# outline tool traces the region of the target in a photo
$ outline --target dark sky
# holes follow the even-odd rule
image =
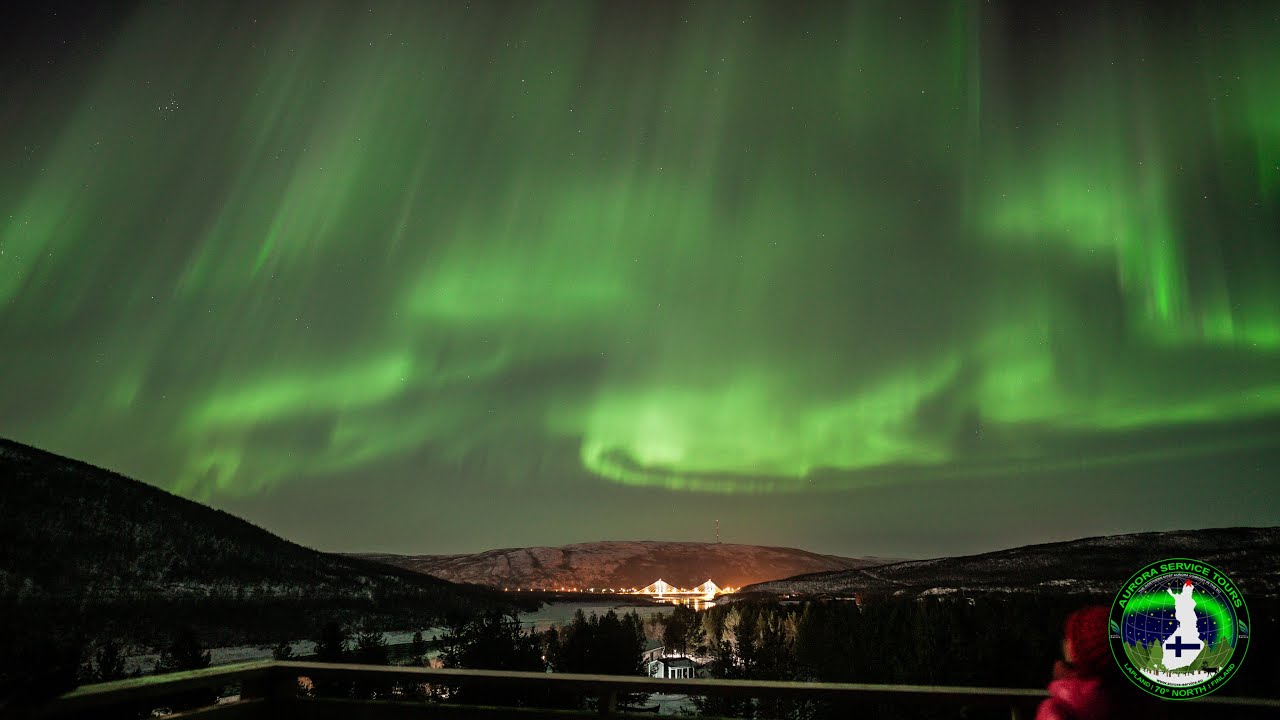
[[[575,3],[377,2],[9,4],[0,98],[0,435],[101,465],[241,515],[287,537],[325,550],[443,552],[608,539],[711,539],[716,518],[726,539],[849,554],[940,555],[1101,533],[1280,522],[1280,199],[1280,3],[749,3]]]

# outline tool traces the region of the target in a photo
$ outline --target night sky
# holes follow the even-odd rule
[[[711,539],[718,518],[725,539],[848,554],[941,555],[1103,533],[1280,522],[1280,72],[1280,3],[887,3],[550,3],[416,2],[148,3],[91,8],[48,2],[7,8],[0,92],[0,435],[103,466],[242,516],[286,537],[326,550],[440,552],[611,539]]]

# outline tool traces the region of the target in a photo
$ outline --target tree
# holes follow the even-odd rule
[[[699,715],[715,717],[746,717],[751,703],[751,699],[710,695],[708,696],[691,696]],[[711,658],[710,669],[713,677],[731,679],[739,677],[737,669],[737,660],[733,645],[727,638],[709,640],[709,651]]]
[[[1163,670],[1164,668],[1164,650],[1160,640],[1158,639],[1144,646],[1145,655],[1149,666]]]
[[[643,649],[645,643],[642,623],[634,612],[620,617],[612,609],[600,617],[597,627],[595,643],[598,648],[596,654],[602,663],[596,671],[607,674],[635,675],[640,673]]]
[[[127,674],[125,670],[125,659],[119,643],[111,640],[107,640],[100,644],[92,659],[92,665],[89,672],[89,676],[92,682],[107,682],[125,678]]]
[[[630,675],[641,675],[642,657],[646,634],[644,622],[635,611],[621,616],[611,610],[601,616],[594,614],[588,617],[582,610],[577,610],[572,622],[558,633],[551,631],[543,634],[543,647],[547,649],[546,658],[555,672]],[[618,698],[621,704],[636,699],[628,693]],[[580,697],[576,705],[582,706]]]
[[[410,659],[410,664],[417,666],[421,666],[425,664],[426,654],[426,645],[423,638],[422,632],[419,630],[413,634],[409,649]]]
[[[366,620],[355,634],[353,653],[355,663],[371,665],[389,665],[386,638],[370,621]],[[356,698],[363,699],[385,698],[391,695],[392,684],[385,681],[363,679],[356,682],[354,686],[354,694]]]
[[[195,630],[188,627],[179,631],[169,645],[162,649],[153,671],[157,675],[202,669],[211,665],[211,654],[205,650]],[[217,692],[206,688],[202,688],[182,692],[168,698],[168,705],[172,710],[179,711],[200,707],[212,704],[217,701]]]
[[[671,615],[663,616],[662,643],[667,651],[667,655],[687,656],[692,649],[703,653],[707,652],[707,619],[710,614],[704,614],[699,618],[698,612],[686,605],[677,605],[672,608]],[[714,628],[717,623],[709,623]]]
[[[348,634],[346,628],[336,621],[329,621],[321,629],[315,643],[316,662],[341,663],[346,659],[348,640]],[[327,679],[322,681],[313,679],[313,688],[316,695],[322,697],[348,697],[353,685],[348,681]]]
[[[444,634],[442,660],[445,667],[544,672],[547,668],[539,638],[522,631],[517,615],[507,614],[499,610],[491,610],[463,622],[452,624]],[[546,689],[471,688],[464,687],[450,693],[450,697],[466,702],[530,706],[546,705],[555,702]]]
[[[662,641],[669,654],[687,655],[687,640],[691,626],[690,619],[680,610],[685,607],[677,604],[672,613],[667,617],[662,636]]]
[[[563,634],[552,667],[555,672],[589,672],[594,663],[591,625],[582,609],[575,611],[573,621],[563,629]]]
[[[499,610],[491,610],[461,624],[448,628],[443,641],[444,646],[443,661],[446,667],[455,667],[489,669],[545,671],[541,649],[536,639],[522,631],[517,617],[507,615]]]
[[[737,603],[736,603],[729,608],[728,612],[723,615],[721,622],[717,624],[715,637],[724,641],[730,643],[736,653],[737,649],[735,644],[737,636],[736,631],[741,619],[741,612]]]
[[[732,635],[734,648],[737,658],[738,673],[736,677],[751,679],[756,678],[755,670],[758,662],[759,649],[756,642],[759,613],[753,606],[746,606],[745,610],[739,614],[738,621],[734,627]]]
[[[293,658],[293,650],[290,641],[282,639],[277,644],[272,647],[272,656],[274,660],[281,661],[289,660]]]
[[[662,613],[655,613],[647,618],[644,622],[644,629],[646,640],[652,640],[661,641],[664,633],[666,615]]]
[[[318,662],[340,663],[344,661],[347,649],[348,637],[346,629],[336,621],[330,621],[323,626],[315,642],[314,653]]]
[[[353,655],[356,662],[361,664],[382,665],[389,664],[387,653],[387,642],[383,633],[375,629],[372,623],[367,622],[360,627],[355,636]]]
[[[560,662],[561,647],[560,632],[558,628],[553,626],[542,633],[540,637],[540,642],[543,653],[543,660],[550,668],[557,668]]]
[[[211,654],[205,651],[202,644],[194,630],[190,628],[185,628],[177,633],[170,645],[162,649],[159,658],[155,663],[154,674],[164,674],[181,671],[201,669],[209,666],[211,662]]]
[[[611,609],[601,617],[593,613],[589,618],[579,609],[570,625],[564,629],[564,638],[561,642],[553,667],[557,672],[633,675],[640,674],[645,636],[644,623],[635,612],[620,616]]]

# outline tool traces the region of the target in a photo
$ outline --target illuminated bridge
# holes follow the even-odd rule
[[[711,600],[718,595],[735,593],[735,588],[722,588],[716,585],[712,580],[708,579],[704,583],[693,588],[678,588],[669,584],[660,578],[655,582],[641,589],[632,591],[632,594],[646,595],[659,598],[672,597],[684,597]]]

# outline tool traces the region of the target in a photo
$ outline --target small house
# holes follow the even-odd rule
[[[649,662],[648,667],[649,677],[671,679],[690,679],[695,677],[696,663],[687,657],[660,657]]]

